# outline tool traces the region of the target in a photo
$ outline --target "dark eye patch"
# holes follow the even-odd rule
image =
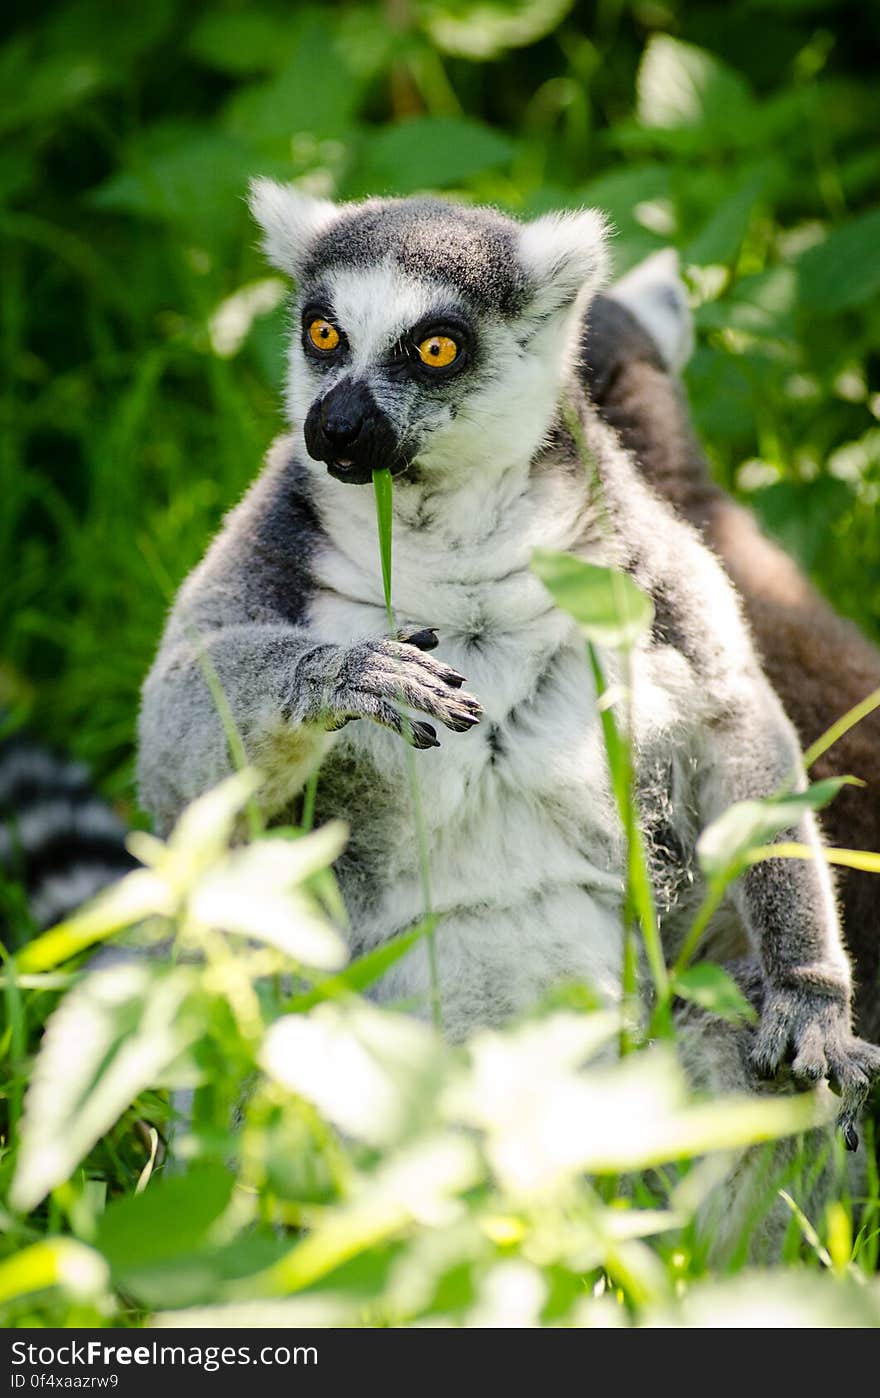
[[[303,306],[301,314],[301,341],[304,351],[314,363],[327,366],[337,363],[347,356],[349,348],[348,340],[343,329],[338,324],[328,298],[316,299],[312,298]],[[335,330],[339,338],[335,347],[329,350],[316,345],[310,335],[310,328],[315,321],[324,321]]]
[[[457,374],[474,361],[477,341],[471,325],[458,310],[441,309],[426,316],[404,334],[391,350],[386,360],[386,368],[395,375],[418,378],[423,382],[437,383]],[[426,340],[435,337],[444,337],[453,340],[458,347],[458,353],[451,363],[442,367],[425,364],[419,355],[418,346]]]

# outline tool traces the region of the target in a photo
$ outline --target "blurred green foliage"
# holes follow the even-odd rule
[[[837,606],[880,635],[880,533],[873,522],[880,485],[880,158],[877,87],[880,10],[870,5],[819,0],[742,0],[730,5],[659,0],[399,0],[327,4],[162,0],[139,6],[72,0],[6,8],[8,36],[1,50],[3,151],[0,155],[0,356],[3,368],[0,508],[0,701],[19,703],[43,732],[95,762],[111,791],[127,795],[137,695],[171,592],[258,467],[261,453],[278,427],[285,291],[260,262],[242,198],[249,174],[268,173],[344,198],[429,188],[502,205],[523,216],[555,206],[596,203],[613,217],[619,270],[665,243],[678,246],[693,290],[700,341],[686,380],[698,422],[722,481],[748,495],[761,519],[796,553]]]

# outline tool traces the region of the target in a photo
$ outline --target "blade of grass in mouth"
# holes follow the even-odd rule
[[[428,952],[432,1014],[436,1028],[442,1029],[441,1010],[435,940],[435,921],[432,909],[430,866],[428,845],[415,752],[408,742],[406,748],[407,768],[414,822],[416,830]],[[392,602],[392,479],[390,471],[386,468],[373,471],[373,478],[379,547],[385,604],[391,636],[396,632]]]
[[[391,596],[392,562],[392,481],[390,469],[374,470],[373,475],[379,545],[385,602],[390,628],[394,631],[394,626]]]

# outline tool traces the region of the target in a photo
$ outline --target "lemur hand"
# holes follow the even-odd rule
[[[845,994],[837,995],[812,988],[768,987],[751,1059],[755,1070],[762,1078],[773,1078],[784,1065],[789,1066],[794,1077],[805,1084],[815,1084],[825,1079],[842,1100],[838,1121],[848,1150],[856,1150],[859,1142],[855,1124],[868,1095],[872,1079],[880,1074],[880,1049],[853,1035],[851,1031],[849,1001]]]
[[[392,730],[419,749],[439,746],[435,728],[431,724],[410,719],[399,711],[401,705],[437,719],[455,732],[465,732],[478,723],[483,711],[478,700],[462,689],[464,677],[451,667],[425,654],[439,643],[434,628],[400,631],[395,638],[363,642],[343,650],[337,658],[326,700],[327,726],[333,730],[357,718],[370,719]]]

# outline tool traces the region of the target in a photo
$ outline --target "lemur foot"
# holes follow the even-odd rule
[[[845,998],[808,989],[775,988],[767,992],[751,1058],[752,1066],[761,1078],[772,1078],[787,1065],[795,1078],[804,1085],[815,1084],[825,1079],[842,1100],[838,1120],[847,1149],[855,1151],[859,1143],[856,1122],[869,1094],[872,1079],[880,1075],[880,1049],[853,1035],[850,1026],[849,1006]]]
[[[466,678],[451,667],[425,654],[439,643],[435,627],[400,631],[396,638],[359,643],[344,651],[334,677],[330,698],[328,727],[336,728],[357,718],[367,718],[394,731],[417,749],[440,746],[435,729],[430,723],[410,719],[400,711],[400,704],[436,719],[455,732],[465,732],[478,723],[483,711],[480,702],[462,688]]]

